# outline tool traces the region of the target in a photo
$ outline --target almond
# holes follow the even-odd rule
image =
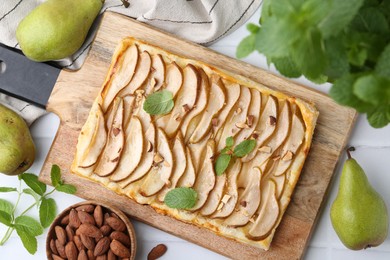
[[[96,225],[94,217],[88,213],[84,211],[78,211],[78,216],[82,224],[83,223],[87,223],[92,225]]]
[[[110,217],[106,219],[108,225],[113,229],[117,231],[124,231],[126,230],[126,226],[124,222],[121,220],[114,217]]]
[[[85,247],[81,240],[80,236],[76,235],[75,234],[73,241],[75,244],[78,250],[80,251],[85,249]]]
[[[100,205],[99,205],[97,206],[96,206],[94,210],[94,215],[93,213],[95,221],[95,222],[98,227],[101,227],[103,224],[103,213],[102,209]]]
[[[122,232],[118,231],[115,231],[110,234],[110,239],[113,240],[117,240],[123,244],[124,245],[128,247],[132,246],[131,245],[129,236]]]
[[[96,226],[86,223],[82,223],[78,229],[77,228],[76,234],[83,234],[89,237],[97,238],[102,237],[103,237],[103,235],[99,228],[96,227]]]
[[[115,255],[112,251],[113,250],[109,250],[107,254],[107,260],[116,260],[116,256]]]
[[[106,260],[107,258],[107,256],[106,255],[102,255],[95,258],[97,260]]]
[[[94,251],[94,256],[98,256],[106,253],[108,250],[110,246],[110,239],[108,237],[104,237],[97,243],[95,248]]]
[[[68,225],[67,225],[65,229],[67,235],[68,241],[73,241],[74,237],[75,234],[73,229]]]
[[[55,254],[52,254],[52,259],[55,260],[63,260],[65,259]]]
[[[65,253],[68,259],[71,260],[77,260],[78,256],[78,251],[75,245],[71,240],[70,243],[69,241],[65,247]]]
[[[95,246],[95,241],[94,239],[83,234],[81,234],[80,237],[82,243],[87,249],[94,250]]]
[[[66,215],[63,219],[62,217],[60,224],[65,226],[69,224],[69,215]]]
[[[91,260],[95,260],[96,258],[94,255],[92,250],[88,250],[87,253],[88,259]]]
[[[162,244],[160,244],[158,245],[152,249],[148,255],[147,259],[150,260],[154,260],[159,258],[165,254],[167,250],[167,249],[166,245]]]
[[[113,240],[110,244],[110,248],[114,254],[118,256],[123,258],[128,257],[130,257],[130,252],[128,248],[126,247],[121,243],[117,240]]]
[[[52,252],[53,253],[57,255],[59,254],[56,247],[55,242],[54,238],[53,240],[52,238],[49,244],[50,246],[50,248]]]
[[[77,207],[76,210],[79,211],[83,211],[88,213],[92,213],[94,211],[95,207],[96,206],[88,204],[86,205],[82,205]]]
[[[116,213],[112,212],[110,213],[111,217],[113,217],[119,219],[119,217]]]
[[[294,154],[290,151],[288,151],[284,154],[286,155],[283,155],[282,160],[283,161],[288,161],[292,160]]]
[[[61,244],[58,239],[55,242],[55,243],[57,250],[58,254],[63,258],[66,258],[65,249],[64,245]]]
[[[81,224],[81,222],[79,218],[76,210],[74,209],[72,209],[69,214],[69,224],[70,226],[75,228],[79,228],[79,227]]]
[[[57,239],[61,245],[65,245],[67,241],[67,235],[65,230],[60,226],[55,226],[55,232]]]
[[[213,118],[211,122],[213,124],[211,125],[215,127],[218,126],[218,118]]]
[[[86,250],[81,250],[78,255],[78,256],[77,260],[88,260],[88,257],[86,252],[84,251]]]
[[[269,125],[273,126],[276,125],[277,119],[273,116],[269,116],[269,122],[268,120]]]
[[[111,232],[112,229],[111,228],[109,225],[104,225],[99,229],[101,230],[103,235],[106,236],[108,236]]]
[[[106,212],[104,215],[104,220],[103,224],[106,225],[107,225],[107,221],[106,223],[107,218],[109,218],[110,216],[110,214]]]
[[[248,115],[247,118],[247,123],[249,127],[252,127],[254,120],[254,115]]]

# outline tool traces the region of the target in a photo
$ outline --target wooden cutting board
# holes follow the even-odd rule
[[[40,175],[42,181],[50,184],[50,169],[53,164],[58,164],[62,169],[65,182],[73,184],[77,187],[77,195],[83,198],[110,203],[120,208],[136,219],[226,256],[235,259],[298,259],[302,258],[321,210],[325,202],[334,171],[349,136],[357,115],[354,110],[338,105],[327,96],[315,90],[297,84],[240,61],[224,56],[204,47],[176,38],[168,34],[123,16],[107,12],[104,16],[97,34],[84,65],[80,70],[75,72],[63,71],[60,74],[49,101],[47,109],[57,114],[61,119],[60,127]],[[97,95],[106,75],[115,48],[122,38],[131,36],[163,48],[173,53],[204,62],[247,77],[262,84],[290,95],[314,102],[320,113],[311,149],[289,206],[277,230],[269,252],[265,251],[216,235],[212,232],[156,213],[151,207],[138,204],[105,188],[101,185],[70,173],[70,166],[74,155],[79,132],[87,117],[93,101]]]

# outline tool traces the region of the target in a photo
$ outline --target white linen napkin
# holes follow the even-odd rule
[[[120,0],[106,0],[101,12],[108,10],[114,12],[120,13],[174,34],[191,41],[205,45],[211,44],[229,34],[240,26],[259,8],[262,0],[148,0],[129,0],[130,6],[126,9]],[[46,0],[7,0],[5,1],[0,1],[0,42],[10,47],[19,48],[15,34],[18,23],[34,8]],[[81,67],[86,57],[97,26],[95,23],[83,46],[75,54],[68,58],[57,61],[57,64],[61,67],[73,70],[77,69]],[[13,98],[12,105],[9,98],[5,98],[5,95],[0,95],[0,102],[13,106],[24,107],[26,103],[22,101],[20,105]],[[43,113],[37,113],[34,119],[30,113],[24,114],[25,108],[21,113],[28,121],[32,122],[38,117]]]

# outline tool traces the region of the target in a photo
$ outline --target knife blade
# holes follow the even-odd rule
[[[46,108],[47,103],[61,69],[47,63],[41,63],[30,60],[19,51],[11,48],[4,45],[0,44],[0,92],[33,104],[42,108]]]

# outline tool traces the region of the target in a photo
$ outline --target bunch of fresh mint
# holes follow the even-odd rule
[[[17,197],[15,205],[9,201],[0,198],[0,223],[1,223],[9,227],[0,242],[1,247],[10,237],[15,229],[24,246],[30,254],[34,254],[37,250],[37,241],[36,236],[43,234],[43,229],[49,227],[57,215],[57,208],[55,200],[49,197],[54,191],[58,191],[70,194],[74,194],[77,189],[73,186],[68,184],[64,184],[61,178],[61,174],[60,169],[57,165],[53,165],[51,171],[51,181],[54,189],[47,193],[47,186],[43,183],[39,181],[36,175],[29,173],[24,173],[18,176],[19,178],[19,188],[7,187],[0,187],[0,192],[17,192]],[[23,211],[17,217],[15,212],[19,211],[18,205],[23,195],[28,195],[33,197],[35,202]],[[39,221],[38,221],[31,217],[26,215],[34,206],[39,210]],[[29,188],[22,189],[22,180]]]
[[[367,113],[368,122],[375,128],[385,127],[390,121],[390,1],[383,0],[264,0],[259,26],[254,24],[248,24],[247,28],[251,34],[242,40],[237,49],[237,57],[242,58],[256,50],[265,55],[269,64],[273,63],[279,72],[288,77],[295,78],[303,75],[312,81],[318,83],[331,82],[333,85],[329,95],[338,103],[355,108],[359,113]]]

